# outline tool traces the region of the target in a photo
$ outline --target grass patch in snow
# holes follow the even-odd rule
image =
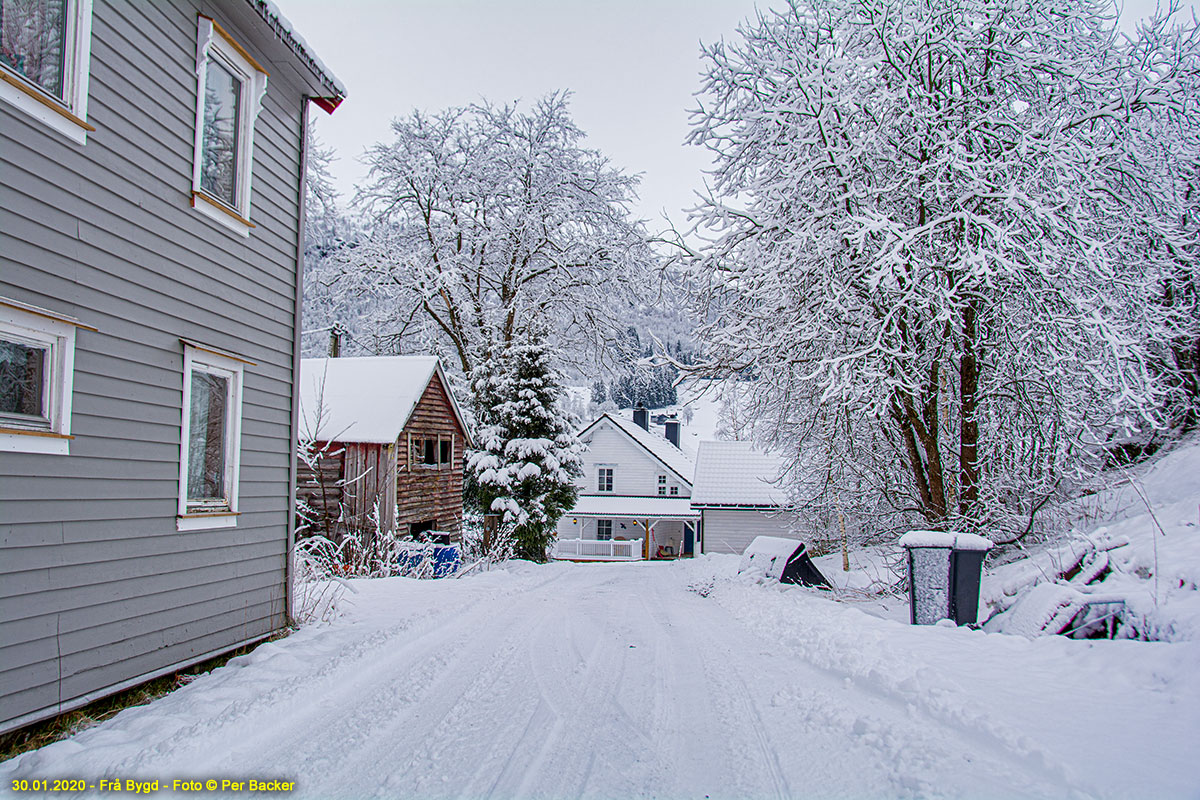
[[[225,665],[231,659],[249,653],[265,642],[278,640],[290,634],[292,629],[285,629],[263,640],[247,645],[177,671],[146,682],[126,690],[100,699],[79,708],[4,734],[0,734],[0,763],[22,754],[71,737],[78,733],[110,719],[125,709],[148,704],[190,683],[198,677]]]

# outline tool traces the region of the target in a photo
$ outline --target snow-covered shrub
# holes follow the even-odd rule
[[[297,542],[293,548],[291,576],[292,586],[292,621],[301,625],[316,622],[328,622],[337,615],[339,603],[344,593],[346,585],[341,576],[340,561],[335,544],[322,536],[311,536]]]

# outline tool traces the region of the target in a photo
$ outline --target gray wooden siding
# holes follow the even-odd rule
[[[94,0],[88,120],[96,129],[81,148],[6,104],[0,104],[0,295],[72,315],[100,330],[79,332],[76,350],[70,456],[0,453],[0,730],[18,719],[48,715],[80,698],[267,634],[284,626],[292,395],[302,89],[256,53],[272,75],[255,133],[250,239],[241,237],[191,209],[197,13],[212,16],[255,54],[255,32],[237,28],[218,2]],[[238,526],[185,533],[176,530],[182,385],[182,337],[234,352],[257,363],[245,369]]]

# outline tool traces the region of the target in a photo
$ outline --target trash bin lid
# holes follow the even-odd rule
[[[958,550],[986,551],[992,549],[993,543],[985,537],[976,534],[920,530],[908,532],[900,538],[899,543],[904,548],[950,548]]]

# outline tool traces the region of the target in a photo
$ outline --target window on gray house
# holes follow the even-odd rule
[[[64,84],[68,11],[68,0],[0,0],[0,62],[56,98],[63,99],[65,91]]]
[[[224,376],[193,370],[191,378],[188,454],[188,505],[200,507],[228,507],[229,502],[226,477],[227,417],[230,395],[230,380]]]
[[[237,180],[239,143],[238,139],[243,81],[217,57],[210,57],[206,65],[205,78],[200,185],[204,192],[232,207],[237,208]]]
[[[609,492],[613,491],[613,468],[607,468],[601,467],[598,471],[598,491],[605,492]]]
[[[606,541],[612,539],[612,520],[606,519],[599,519],[596,524],[597,528],[597,540],[602,540]]]
[[[0,424],[26,428],[49,428],[47,370],[51,348],[32,344],[0,338]]]

